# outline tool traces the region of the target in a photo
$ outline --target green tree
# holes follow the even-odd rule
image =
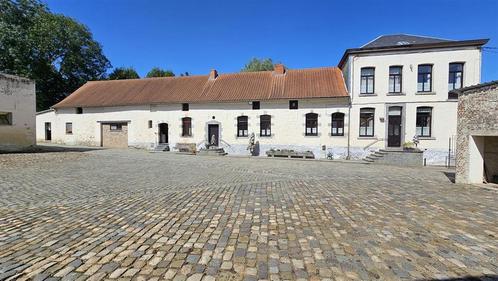
[[[158,67],[154,67],[147,73],[146,77],[150,78],[151,77],[172,77],[176,75],[170,70],[164,70]]]
[[[244,72],[265,71],[271,71],[274,69],[274,65],[272,59],[269,58],[265,59],[252,58],[244,67],[241,71]]]
[[[117,68],[116,68],[110,73],[108,78],[111,80],[130,79],[136,79],[140,78],[140,77],[133,67],[119,67]]]
[[[88,80],[98,80],[105,77],[107,69],[111,67],[110,63],[103,53],[101,45],[95,41],[87,27],[66,16],[51,13],[47,6],[37,0],[0,0],[0,71],[7,73],[31,78],[36,82],[37,110],[43,110],[58,102],[78,88]]]

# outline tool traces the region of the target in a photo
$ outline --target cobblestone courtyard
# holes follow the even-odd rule
[[[297,280],[430,280],[473,276],[488,279],[498,278],[498,192],[490,190],[452,184],[440,169],[409,169],[376,165],[222,157],[216,158],[127,150],[95,150],[97,151],[0,155],[0,280],[85,280],[117,279],[124,280]]]

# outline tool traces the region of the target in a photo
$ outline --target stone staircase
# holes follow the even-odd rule
[[[423,151],[415,150],[408,150],[410,151],[402,150],[391,150],[381,149],[366,156],[362,161],[373,164],[381,164],[401,166],[423,166]]]
[[[197,155],[206,156],[223,156],[227,155],[223,148],[218,148],[210,147],[212,148],[204,149],[206,148],[200,149],[197,153]]]
[[[165,143],[159,143],[161,144],[157,144],[152,151],[155,152],[171,151],[170,150],[169,144]]]

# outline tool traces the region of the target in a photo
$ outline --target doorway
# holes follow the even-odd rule
[[[389,107],[388,114],[388,147],[401,147],[402,129],[402,107],[398,106],[391,106],[393,107]]]
[[[161,123],[158,125],[159,129],[159,133],[158,131],[159,138],[159,142],[160,144],[164,144],[168,143],[168,124],[166,123]]]
[[[217,124],[208,124],[208,143],[217,146],[219,146],[219,125]],[[215,143],[212,143],[213,142]]]
[[[51,123],[49,122],[45,122],[45,140],[47,141],[51,141],[52,137],[51,130]]]

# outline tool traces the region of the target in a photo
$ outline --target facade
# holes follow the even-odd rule
[[[464,88],[455,93],[459,94],[458,111],[458,136],[457,140],[459,149],[457,152],[456,175],[456,183],[478,183],[489,182],[498,183],[498,81],[497,81]]]
[[[168,143],[172,150],[180,144],[194,144],[199,149],[214,135],[218,145],[230,154],[249,154],[248,147],[250,135],[254,132],[261,156],[269,149],[292,149],[300,151],[312,151],[317,158],[325,156],[323,146],[338,157],[347,157],[347,132],[344,127],[344,119],[349,109],[349,99],[341,72],[337,67],[300,70],[286,70],[281,66],[274,71],[218,75],[215,70],[208,76],[177,77],[91,82],[81,88],[49,111],[37,115],[38,140],[64,144],[115,147],[128,147],[153,148],[162,143]],[[337,136],[332,136],[332,114],[336,117],[334,131]],[[51,127],[50,139],[47,139],[46,127]],[[159,88],[163,95],[155,95]]]
[[[351,99],[351,133],[350,138],[352,154],[363,155],[371,150],[386,149],[401,149],[406,142],[412,142],[416,135],[419,142],[418,148],[424,150],[424,157],[428,164],[443,165],[448,161],[448,146],[456,136],[457,97],[448,94],[451,90],[480,83],[481,57],[481,47],[487,40],[454,41],[409,35],[389,35],[380,37],[360,48],[347,50],[339,64],[343,72]]]
[[[152,148],[162,143],[168,143],[172,149],[181,144],[194,144],[198,149],[214,135],[219,145],[230,154],[249,154],[247,147],[251,133],[255,134],[261,156],[269,149],[292,149],[302,151],[312,151],[318,159],[331,154],[334,158],[361,159],[379,149],[402,150],[404,145],[416,136],[428,164],[444,165],[448,160],[448,145],[456,135],[457,98],[448,91],[480,83],[481,48],[488,40],[455,41],[408,35],[389,35],[380,37],[359,48],[346,50],[337,68],[322,68],[298,70],[287,70],[281,65],[276,66],[275,71],[218,75],[215,70],[208,76],[164,78],[96,82],[89,82],[56,106],[55,110],[37,115],[38,141],[47,141],[47,127],[53,128],[51,141],[58,143],[121,147],[130,146]]]
[[[35,120],[36,105],[35,94],[35,84],[31,80],[19,77],[0,73],[0,151],[13,151],[22,150],[30,146],[35,145],[35,131],[36,127]]]

